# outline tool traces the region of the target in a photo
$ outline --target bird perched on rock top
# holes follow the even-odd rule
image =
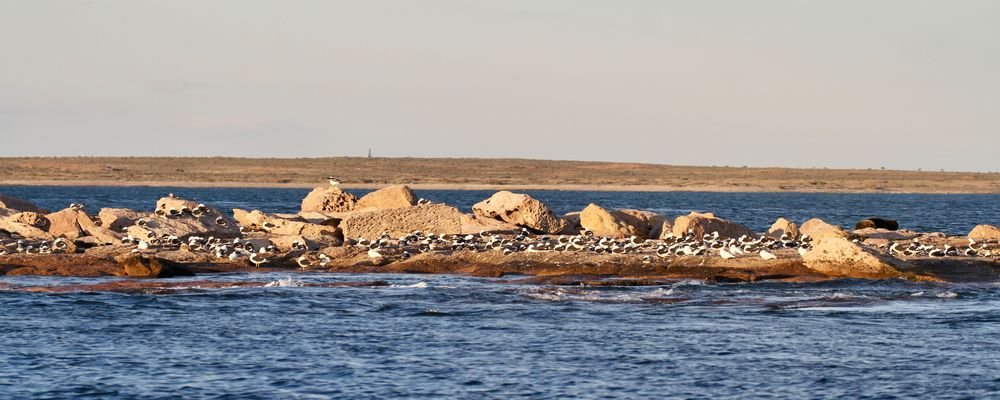
[[[760,250],[759,254],[762,259],[767,260],[772,260],[777,258],[777,256],[772,253],[765,250]]]
[[[326,178],[331,186],[337,187],[341,184],[341,180],[336,178],[332,176],[329,176]]]

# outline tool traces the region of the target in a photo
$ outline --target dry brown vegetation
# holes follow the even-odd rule
[[[268,186],[308,187],[321,184],[326,175],[336,175],[349,187],[373,187],[401,183],[427,188],[541,188],[633,190],[778,191],[977,193],[1000,193],[1000,174],[992,173],[819,169],[671,166],[648,164],[510,159],[374,158],[313,158],[291,159],[227,158],[72,157],[47,158],[0,158],[1,184],[125,185]]]

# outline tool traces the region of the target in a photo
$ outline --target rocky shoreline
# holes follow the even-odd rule
[[[504,281],[567,284],[651,285],[682,278],[729,282],[777,280],[784,281],[817,281],[842,278],[962,282],[992,282],[1000,278],[1000,228],[982,224],[965,236],[899,230],[895,221],[874,218],[862,221],[851,231],[814,218],[800,225],[781,218],[766,232],[758,232],[708,213],[694,213],[673,218],[646,211],[608,209],[594,203],[579,212],[556,216],[546,205],[527,195],[501,191],[475,205],[471,215],[449,205],[425,202],[405,186],[390,186],[359,198],[334,185],[315,188],[304,200],[298,214],[268,214],[255,210],[222,210],[171,195],[158,200],[151,211],[105,208],[91,214],[84,204],[76,204],[52,213],[24,200],[0,194],[0,275],[165,278],[242,271],[456,274],[500,278]]]

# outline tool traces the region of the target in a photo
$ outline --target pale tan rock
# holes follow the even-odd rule
[[[240,236],[240,232],[236,221],[227,216],[210,214],[200,217],[189,216],[151,218],[146,221],[145,226],[136,225],[128,226],[127,235],[143,240],[168,236],[175,236],[183,240],[191,236],[212,237],[228,239]]]
[[[851,241],[833,234],[822,234],[813,241],[813,248],[802,257],[807,267],[830,276],[871,279],[879,279],[899,277],[903,275],[901,270],[910,267],[907,263],[859,245]]]
[[[468,214],[463,214],[460,219],[461,226],[460,230],[462,234],[478,234],[484,232],[492,234],[496,234],[513,233],[520,230],[518,226],[493,219],[481,218]]]
[[[578,212],[572,212],[562,215],[560,218],[566,221],[566,228],[559,234],[568,235],[575,235],[579,233],[584,230],[580,222],[580,216],[581,212],[577,211]]]
[[[993,240],[1000,240],[1000,228],[992,225],[981,224],[973,228],[968,235],[968,237],[974,240],[980,241]]]
[[[408,186],[402,185],[394,185],[374,191],[364,196],[358,200],[354,208],[355,211],[367,211],[383,209],[400,208],[414,206],[417,202],[417,198],[414,193]]]
[[[177,211],[186,210],[193,210],[201,203],[191,200],[189,200],[176,197],[162,197],[156,203],[156,209],[161,210],[168,211],[172,209]]]
[[[784,234],[791,238],[796,239],[800,237],[800,232],[798,226],[793,222],[782,217],[777,219],[775,223],[768,229],[768,236],[775,238],[781,238]]]
[[[742,225],[718,218],[712,213],[703,213],[693,212],[686,216],[680,216],[676,218],[672,228],[672,232],[675,237],[681,237],[685,235],[690,231],[698,238],[702,237],[713,232],[718,232],[720,238],[738,238],[744,235],[751,236],[755,235],[752,230]]]
[[[335,217],[321,213],[315,212],[302,212],[297,215],[305,221],[310,223],[322,225],[326,225],[336,227],[339,223],[342,218]]]
[[[85,235],[83,230],[78,222],[82,213],[84,218],[89,218],[79,210],[68,208],[62,210],[52,213],[46,215],[46,219],[50,222],[47,231],[55,237],[61,237],[70,239],[74,239]]]
[[[502,221],[545,233],[556,234],[564,230],[567,223],[554,215],[550,209],[541,202],[525,194],[517,194],[507,191],[501,191],[494,194],[488,199],[473,205],[473,212],[477,217],[497,219]]]
[[[0,217],[0,230],[15,234],[25,238],[47,240],[53,239],[53,236],[47,232],[50,223],[45,216],[34,212],[21,212],[4,217]]]
[[[801,235],[808,235],[814,238],[818,238],[822,236],[833,236],[842,238],[846,238],[850,235],[841,228],[830,224],[818,218],[814,218],[807,221],[801,225],[800,229]]]
[[[299,235],[284,235],[282,236],[273,236],[269,238],[270,242],[281,252],[289,252],[299,250],[295,247],[300,245],[306,247],[305,251],[315,251],[321,248],[337,245],[341,243],[332,241],[319,240],[315,240],[318,238],[310,238]]]
[[[355,207],[358,200],[357,197],[338,188],[340,187],[328,186],[314,188],[302,201],[301,209],[302,213],[315,212],[326,214],[352,211]]]
[[[264,213],[258,210],[248,211],[241,209],[233,209],[233,215],[238,224],[245,227],[253,229],[260,229],[268,219]]]
[[[336,226],[323,225],[306,222],[301,218],[297,216],[292,219],[281,218],[276,215],[269,215],[257,210],[248,212],[240,209],[234,209],[234,217],[240,225],[255,230],[264,231],[272,235],[281,236],[285,235],[292,236],[299,235],[308,237],[320,242],[332,241],[334,239],[325,239],[317,238],[320,236],[334,236],[339,237]]]
[[[373,239],[378,237],[387,232],[394,237],[399,237],[417,230],[427,233],[446,234],[462,234],[462,225],[463,213],[456,208],[442,204],[430,204],[404,208],[380,210],[352,214],[343,219],[340,224],[344,237],[348,239],[356,239],[360,238]]]
[[[852,234],[862,239],[874,239],[894,241],[901,240],[911,240],[920,237],[922,233],[906,230],[901,230],[895,231],[882,228],[866,228],[852,231]]]
[[[40,214],[44,214],[48,212],[30,202],[16,197],[0,194],[0,208],[4,208],[14,210],[21,212],[32,212]]]
[[[55,237],[61,237],[71,239],[76,239],[82,237],[91,237],[101,244],[111,244],[118,243],[122,236],[120,233],[112,231],[101,226],[96,223],[82,210],[70,208],[47,214],[46,218],[50,221],[48,232]]]
[[[134,225],[137,220],[144,218],[149,218],[153,213],[135,211],[130,209],[118,208],[102,208],[98,214],[98,218],[101,223],[101,226],[115,232],[122,232],[124,228]]]
[[[627,238],[633,236],[641,238],[646,238],[648,234],[648,227],[638,217],[615,210],[608,210],[596,204],[590,203],[580,214],[580,223],[583,228],[592,232],[596,236],[614,238]]]
[[[646,237],[651,238],[657,238],[661,236],[664,223],[668,221],[667,217],[651,211],[630,209],[619,209],[618,212],[624,214],[626,221],[638,227],[643,231],[647,232]],[[667,223],[666,226],[673,228],[671,223]]]

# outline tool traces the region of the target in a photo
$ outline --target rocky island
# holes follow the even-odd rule
[[[22,199],[0,195],[0,275],[105,276],[152,278],[239,271],[268,271],[461,274],[531,282],[606,285],[644,285],[679,279],[702,279],[716,281],[814,281],[843,278],[963,282],[996,280],[1000,275],[1000,228],[981,224],[964,236],[899,230],[895,221],[878,218],[862,220],[851,231],[814,218],[800,224],[780,218],[765,232],[757,232],[708,212],[671,217],[643,210],[611,209],[593,203],[579,212],[556,216],[545,204],[525,194],[501,191],[474,205],[470,214],[455,207],[419,199],[408,186],[389,186],[359,198],[333,184],[315,189],[304,198],[298,214],[270,214],[255,210],[223,210],[172,194],[158,200],[151,210],[105,208],[92,212],[80,203],[52,213]]]

